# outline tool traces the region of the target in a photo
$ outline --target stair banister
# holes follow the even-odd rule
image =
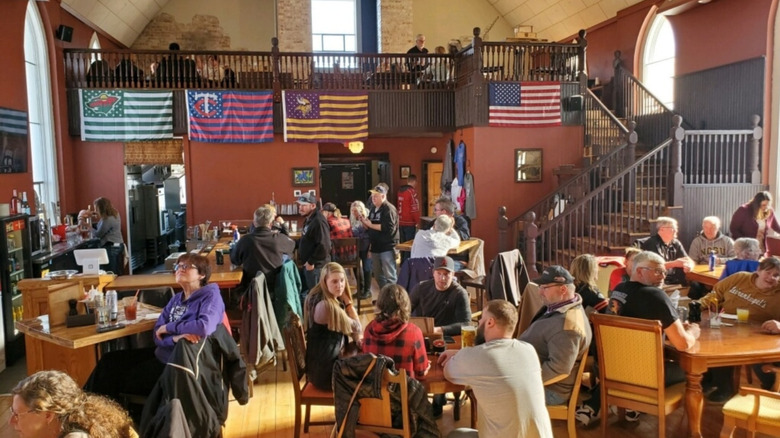
[[[685,136],[685,131],[682,127],[682,117],[676,114],[673,118],[673,125],[670,131],[670,137],[672,141],[671,148],[671,165],[669,177],[667,183],[667,206],[677,206],[682,204],[682,188],[684,181],[684,176],[682,172],[682,147]]]
[[[753,132],[752,136],[749,142],[750,144],[750,151],[748,155],[748,172],[749,172],[752,184],[761,184],[761,173],[758,167],[759,157],[759,143],[763,136],[763,130],[761,126],[759,126],[760,119],[760,115],[753,115],[751,118],[751,128]]]

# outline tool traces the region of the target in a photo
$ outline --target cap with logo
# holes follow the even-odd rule
[[[374,193],[385,195],[387,194],[387,190],[384,186],[380,185],[377,185],[377,186],[370,190],[368,191],[373,194]]]
[[[453,259],[447,256],[442,257],[436,257],[434,260],[433,269],[435,270],[444,269],[453,272],[455,271]]]
[[[306,193],[298,197],[296,201],[299,204],[316,204],[316,199],[314,195],[310,193]]]
[[[574,277],[564,268],[558,265],[554,265],[545,269],[540,277],[533,281],[539,285],[554,284],[574,284]]]

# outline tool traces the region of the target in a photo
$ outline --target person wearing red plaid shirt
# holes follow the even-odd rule
[[[322,213],[325,217],[328,223],[330,230],[330,236],[331,240],[341,238],[353,237],[352,226],[348,218],[342,216],[339,209],[333,203],[327,202],[322,208]]]
[[[409,375],[419,379],[427,374],[430,364],[428,359],[422,332],[416,325],[409,323],[411,307],[407,291],[402,286],[395,284],[388,284],[381,289],[376,305],[379,311],[374,320],[369,323],[365,330],[363,340],[363,353],[381,354],[392,358],[398,369],[406,369]]]

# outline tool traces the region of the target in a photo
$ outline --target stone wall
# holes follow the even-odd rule
[[[130,48],[140,50],[167,50],[170,42],[177,42],[183,50],[231,50],[231,39],[221,26],[218,18],[213,16],[195,15],[190,23],[177,22],[174,16],[166,13],[160,13],[149,23]]]
[[[415,37],[416,33],[413,29],[413,0],[378,0],[377,13],[377,19],[379,24],[378,37],[378,45],[380,53],[405,53],[409,48],[415,44]]]
[[[310,0],[281,0],[277,2],[277,25],[280,51],[303,52],[312,52],[312,35],[311,4]]]

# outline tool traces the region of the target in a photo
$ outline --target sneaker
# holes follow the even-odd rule
[[[628,422],[635,422],[639,421],[639,418],[642,412],[626,409],[624,418]],[[615,405],[610,405],[609,408],[611,414],[618,415],[618,409]]]
[[[575,416],[576,420],[583,424],[584,426],[588,426],[592,422],[599,419],[599,414],[594,411],[590,406],[585,405],[581,405],[575,412]]]
[[[637,411],[626,409],[625,418],[626,421],[631,422],[635,422],[639,421],[639,418],[641,414],[639,411]]]

